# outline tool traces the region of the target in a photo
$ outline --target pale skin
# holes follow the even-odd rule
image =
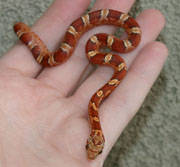
[[[154,41],[163,28],[165,23],[163,15],[158,10],[150,9],[143,12],[136,18],[142,29],[142,40],[138,48],[134,51],[122,56],[127,63],[128,71],[127,75],[123,81],[119,86],[108,98],[100,108],[100,118],[106,141],[105,147],[103,153],[94,160],[88,160],[86,155],[85,144],[90,132],[89,125],[87,119],[87,108],[89,100],[93,93],[105,83],[113,73],[108,67],[101,67],[96,70],[90,75],[79,86],[78,82],[86,69],[86,73],[93,71],[84,53],[85,42],[92,35],[99,32],[113,33],[115,29],[110,26],[103,26],[95,28],[84,35],[78,43],[77,48],[71,58],[61,66],[43,69],[34,59],[32,55],[25,45],[19,42],[0,59],[0,161],[0,166],[7,167],[50,167],[55,167],[59,166],[64,167],[101,167],[110,150],[123,130],[138,110],[160,72],[162,68],[168,53],[166,46],[163,43]],[[76,5],[70,0],[56,0],[41,18],[35,24],[32,29],[37,33],[46,44],[51,51],[56,48],[70,23],[77,18],[80,17],[89,4],[90,0],[76,0]],[[107,8],[128,12],[134,3],[134,0],[114,0],[110,2],[109,0],[97,0],[92,10]]]

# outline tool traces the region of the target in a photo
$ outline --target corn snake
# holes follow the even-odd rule
[[[93,95],[90,100],[88,108],[88,116],[91,129],[91,133],[87,141],[86,147],[89,159],[95,159],[97,155],[101,153],[104,147],[105,139],[102,130],[99,117],[98,110],[101,103],[105,98],[109,96],[112,91],[120,84],[121,80],[125,77],[126,73],[126,65],[123,59],[118,55],[109,53],[105,53],[99,52],[99,49],[105,46],[110,48],[113,51],[120,53],[126,53],[131,51],[135,49],[138,45],[140,41],[141,37],[141,32],[140,27],[136,21],[130,16],[122,12],[109,9],[103,9],[92,12],[81,17],[76,20],[70,25],[65,34],[64,39],[59,48],[59,49],[54,52],[50,53],[44,44],[38,36],[33,32],[30,29],[25,23],[19,22],[14,25],[14,30],[15,32],[22,42],[28,46],[37,62],[41,64],[44,67],[49,67],[58,65],[63,63],[70,58],[72,54],[79,39],[83,33],[96,26],[104,24],[113,25],[118,26],[124,28],[128,36],[126,39],[120,39],[112,35],[101,33],[94,35],[87,41],[85,50],[87,57],[92,64],[103,65],[112,67],[114,69],[114,73],[110,80]]]

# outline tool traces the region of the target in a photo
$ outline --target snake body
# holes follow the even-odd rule
[[[83,33],[96,26],[104,24],[113,25],[118,26],[124,29],[127,34],[127,39],[120,39],[112,35],[101,33],[94,35],[89,39],[86,45],[86,53],[87,57],[91,63],[98,65],[103,65],[112,67],[114,69],[114,73],[110,80],[93,95],[90,100],[88,108],[88,116],[91,129],[90,135],[87,141],[86,147],[89,159],[95,159],[97,155],[101,153],[104,147],[105,139],[102,130],[99,117],[98,110],[101,103],[120,83],[125,76],[126,72],[126,65],[123,59],[119,55],[108,53],[103,53],[98,50],[105,46],[109,48],[113,51],[120,53],[126,53],[131,51],[137,47],[140,41],[141,37],[141,32],[140,27],[136,21],[132,17],[127,14],[117,11],[109,9],[102,9],[84,15],[76,20],[70,25],[65,34],[64,39],[59,48],[54,52],[50,53],[47,48],[38,36],[33,32],[30,29],[25,23],[19,22],[14,25],[14,30],[22,42],[28,46],[37,62],[41,64],[44,67],[49,67],[58,65],[65,62],[72,54],[79,39]]]

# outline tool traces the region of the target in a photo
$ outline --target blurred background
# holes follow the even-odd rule
[[[166,25],[163,31],[160,35],[157,40],[163,42],[168,46],[169,52],[169,56],[165,65],[161,73],[136,116],[129,124],[120,137],[107,158],[103,167],[180,167],[180,0],[137,0],[130,12],[131,15],[135,17],[145,9],[152,8],[159,9],[164,15],[166,19]],[[45,11],[54,0],[0,0],[0,57],[10,48],[14,45],[17,39],[12,29],[13,25],[16,21],[23,21],[29,25],[32,25]],[[92,7],[94,1],[93,1],[88,10]]]

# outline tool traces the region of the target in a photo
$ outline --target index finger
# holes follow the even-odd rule
[[[56,0],[49,8],[41,18],[32,26],[32,30],[37,33],[40,37],[45,43],[50,50],[53,50],[61,39],[60,37],[63,36],[64,33],[67,27],[73,20],[81,15],[85,11],[88,6],[90,2],[90,0],[77,0],[73,1],[74,3],[70,0]],[[21,72],[26,75],[31,77],[35,77],[38,74],[42,67],[35,61],[31,53],[28,48],[21,43],[18,43],[8,52],[0,59],[0,67],[3,68],[9,68],[14,69]],[[78,9],[77,6],[81,6]],[[76,5],[74,5],[75,2]]]

